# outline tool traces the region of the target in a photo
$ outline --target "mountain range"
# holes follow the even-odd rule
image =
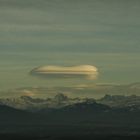
[[[58,93],[58,94],[51,98],[44,98],[46,99],[40,98],[33,98],[29,96],[23,96],[15,98],[2,98],[0,99],[0,103],[1,105],[5,105],[16,109],[25,110],[33,112],[36,112],[40,110],[57,109],[64,108],[62,107],[71,106],[80,103],[97,103],[101,104],[106,105],[112,108],[131,108],[132,110],[135,109],[140,109],[140,96],[132,95],[128,96],[120,95],[106,95],[103,97],[99,99],[89,98],[71,98],[61,93]]]
[[[90,137],[95,139],[97,135],[100,139],[115,139],[124,139],[124,136],[129,139],[130,137],[135,138],[139,136],[140,128],[140,96],[131,91],[139,91],[139,83],[129,85],[125,86],[115,85],[99,85],[94,88],[88,87],[76,87],[75,90],[72,87],[70,92],[75,91],[75,95],[78,90],[80,95],[80,91],[87,91],[100,93],[105,90],[107,94],[99,98],[93,98],[92,96],[82,97],[77,97],[67,96],[71,94],[66,93],[66,89],[61,90],[55,89],[50,89],[51,93],[58,93],[46,98],[34,96],[30,96],[30,94],[19,96],[3,98],[0,98],[0,138],[5,139],[11,140],[11,137],[19,139],[40,139],[38,140],[47,139],[63,139],[65,136],[67,140],[67,138],[72,136],[76,139],[79,135],[81,140],[82,138],[86,139]],[[22,92],[30,93],[33,92],[38,93],[42,91],[42,93],[48,91],[48,88],[22,88],[15,91],[19,93]],[[125,91],[129,91],[129,94],[125,95],[121,94],[123,90]],[[115,95],[114,93],[118,91],[122,91]],[[113,94],[108,94],[112,91]],[[117,89],[117,91],[114,90]]]
[[[133,104],[137,96],[120,96],[116,95],[116,96],[107,95],[102,98],[97,100],[84,98],[85,99],[76,98],[72,99],[60,93],[53,98],[42,99],[23,96],[19,98],[7,99],[1,99],[0,102],[1,103],[0,108],[0,137],[4,137],[9,135],[7,139],[11,139],[11,134],[16,136],[14,138],[19,135],[18,139],[22,138],[27,136],[28,139],[34,139],[33,136],[39,140],[46,139],[60,139],[64,137],[78,136],[87,138],[84,136],[91,137],[99,137],[100,134],[104,137],[102,139],[107,136],[114,136],[112,135],[119,136],[138,136],[140,129],[140,109],[135,105],[123,105],[120,102],[120,98],[123,103],[124,99],[126,102],[132,100]],[[112,105],[113,100],[116,102]],[[116,104],[120,103],[120,105]]]

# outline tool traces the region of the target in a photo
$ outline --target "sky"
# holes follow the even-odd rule
[[[140,0],[63,0],[0,0],[0,90],[22,87],[51,86],[65,86],[87,82],[100,83],[110,83],[123,84],[136,82],[140,82],[139,78],[140,64],[139,66],[140,58],[140,20],[139,16],[140,10]],[[97,66],[99,74],[98,79],[90,81],[84,79],[80,80],[68,80],[68,81],[60,79],[43,79],[34,77],[29,74],[31,70],[39,66],[49,66],[47,65],[62,66],[69,66],[88,65]]]

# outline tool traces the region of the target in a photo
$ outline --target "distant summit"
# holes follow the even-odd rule
[[[62,93],[58,93],[54,98],[55,101],[61,103],[59,102],[67,101],[70,99]]]

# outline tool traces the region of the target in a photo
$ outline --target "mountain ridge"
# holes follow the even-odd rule
[[[61,93],[58,93],[58,94],[51,98],[41,99],[43,98],[33,98],[29,96],[23,96],[16,98],[8,98],[4,99],[2,98],[0,99],[0,103],[1,105],[5,105],[10,107],[22,110],[26,110],[28,111],[35,112],[41,110],[58,109],[65,108],[63,107],[71,106],[77,104],[85,104],[96,103],[108,106],[112,108],[133,108],[138,110],[139,109],[140,111],[140,96],[133,95],[129,96],[119,95],[106,95],[103,97],[99,99],[89,98],[71,98]]]

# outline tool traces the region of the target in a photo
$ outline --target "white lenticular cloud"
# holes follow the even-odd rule
[[[77,66],[66,67],[62,66],[45,66],[34,68],[30,73],[31,75],[40,76],[46,78],[59,78],[57,77],[62,78],[73,78],[86,77],[84,78],[93,80],[96,79],[98,74],[98,70],[95,66],[89,65],[81,65]]]

